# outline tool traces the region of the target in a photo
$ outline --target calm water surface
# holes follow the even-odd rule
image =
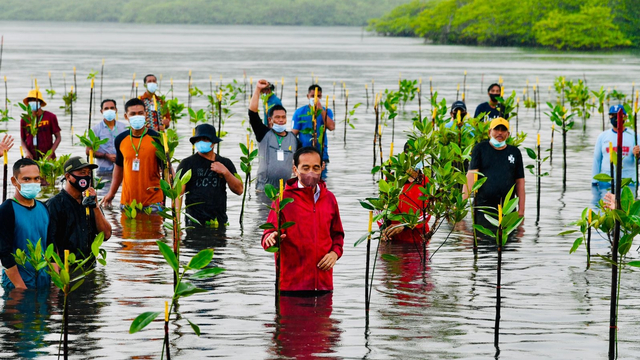
[[[559,135],[552,167],[544,163],[551,176],[543,179],[542,220],[535,224],[535,178],[527,176],[528,205],[523,229],[515,241],[508,244],[503,259],[502,315],[499,354],[494,346],[496,254],[490,243],[482,244],[477,259],[472,255],[472,239],[467,231],[456,231],[423,271],[415,248],[395,244],[382,246],[380,252],[399,255],[400,262],[377,261],[368,333],[365,337],[364,290],[365,247],[352,245],[366,229],[367,214],[356,201],[376,193],[376,185],[370,174],[373,116],[364,104],[357,112],[356,130],[349,130],[347,146],[342,145],[342,123],[330,137],[329,187],[337,196],[346,233],[345,252],[334,271],[335,293],[318,299],[284,299],[280,318],[273,307],[273,257],[261,249],[259,225],[266,219],[266,210],[252,190],[248,201],[244,229],[238,226],[241,198],[229,194],[230,227],[224,231],[188,231],[182,245],[185,257],[212,246],[215,250],[214,263],[228,271],[199,285],[212,291],[181,300],[180,312],[202,328],[202,337],[195,336],[184,319],[170,325],[173,358],[279,359],[283,358],[378,359],[477,359],[497,356],[504,359],[554,358],[603,359],[607,354],[610,269],[598,262],[586,273],[584,252],[568,255],[574,238],[557,236],[565,224],[575,220],[591,200],[590,180],[592,147],[601,128],[599,120],[591,120],[586,132],[575,130],[569,134],[567,189],[563,192]],[[121,100],[130,93],[132,73],[164,75],[160,91],[166,92],[173,77],[176,96],[185,102],[188,70],[193,70],[194,84],[207,92],[211,75],[214,81],[242,80],[243,72],[254,79],[285,80],[283,102],[292,115],[294,104],[294,79],[298,77],[301,88],[307,88],[314,74],[329,95],[344,81],[350,92],[350,103],[365,102],[364,85],[375,79],[375,91],[397,87],[397,78],[423,79],[426,93],[430,77],[439,94],[452,102],[467,69],[467,99],[471,113],[479,102],[486,101],[485,88],[502,76],[509,94],[539,79],[543,101],[548,101],[548,87],[559,74],[574,79],[585,77],[592,88],[609,87],[630,93],[631,82],[640,78],[640,57],[632,54],[569,54],[507,48],[482,48],[423,45],[420,40],[372,37],[352,28],[244,27],[0,22],[0,33],[6,37],[1,75],[7,75],[10,101],[22,100],[35,77],[42,88],[48,88],[47,71],[51,71],[56,95],[47,108],[57,114],[61,124],[63,140],[58,153],[84,154],[84,149],[71,143],[69,115],[62,112],[63,72],[70,87],[73,66],[77,66],[79,101],[75,107],[74,133],[82,133],[87,125],[89,98],[88,73],[106,61],[102,96]],[[71,298],[71,350],[74,358],[157,359],[162,345],[162,325],[156,322],[134,336],[127,333],[131,320],[143,311],[160,311],[171,292],[171,273],[158,251],[155,241],[168,235],[157,218],[144,216],[129,221],[117,210],[105,211],[114,228],[114,235],[105,245],[109,262]],[[4,294],[1,301],[0,358],[52,358],[57,353],[62,301],[57,291],[46,293]],[[637,357],[640,308],[636,300],[638,273],[624,272],[620,304],[620,358]],[[245,139],[246,102],[240,100],[225,128],[229,133],[220,152],[239,166],[239,143]],[[533,111],[521,110],[519,129],[530,134],[524,145],[531,147],[539,129],[544,144],[550,143],[550,121],[533,122]],[[405,117],[397,122],[396,150],[400,148],[417,102],[407,104]],[[442,243],[448,231],[442,230],[429,245],[431,253]],[[337,121],[344,119],[343,99],[336,90]],[[185,144],[192,131],[185,121],[177,126]],[[594,239],[594,252],[607,253],[607,242]],[[183,144],[177,151],[177,158],[189,156],[191,147]],[[14,137],[18,135],[18,121],[4,125]],[[206,107],[205,98],[194,99],[195,109]],[[389,147],[391,131],[387,129],[384,136],[385,149]],[[13,149],[10,162],[16,161],[18,152]],[[629,257],[640,257],[634,250]]]

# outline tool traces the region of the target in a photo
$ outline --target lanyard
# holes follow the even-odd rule
[[[110,133],[111,135],[111,140],[114,140],[116,136],[117,127],[117,122],[114,123],[114,127],[113,130],[109,128],[108,124],[107,124],[103,121],[104,126],[105,126]]]
[[[143,138],[147,132],[147,131],[146,127],[142,134],[140,137],[139,143],[137,149],[136,147],[133,143],[133,137],[131,129],[130,128],[130,133],[132,146],[135,152],[137,159],[139,156],[139,151],[141,147],[142,141],[143,143]]]
[[[276,136],[277,141],[280,148],[282,147],[282,144],[284,137],[282,137],[276,133],[276,132],[272,130]]]

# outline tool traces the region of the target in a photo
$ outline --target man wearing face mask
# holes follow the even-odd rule
[[[54,243],[58,254],[62,254],[64,250],[68,250],[83,258],[91,254],[91,245],[96,235],[102,231],[105,241],[111,237],[111,226],[96,203],[96,191],[91,186],[92,170],[97,168],[97,165],[88,163],[83,157],[76,156],[69,159],[64,163],[65,179],[64,188],[56,195],[49,200],[46,204],[50,214],[50,238]],[[87,207],[90,211],[87,216]]]
[[[103,115],[103,121],[95,125],[92,129],[95,135],[101,139],[108,139],[107,143],[100,145],[99,149],[94,155],[99,166],[97,176],[101,177],[112,173],[116,157],[115,139],[118,135],[126,130],[126,124],[116,121],[116,114],[117,112],[116,101],[111,99],[104,99],[101,105],[101,112]],[[88,146],[86,152],[88,156],[90,148]]]
[[[165,101],[156,93],[158,89],[158,85],[156,76],[152,74],[148,74],[143,79],[146,90],[144,94],[139,97],[145,104],[147,127],[150,129],[157,131],[162,131],[169,127],[171,119],[168,112],[163,116],[161,122],[159,119],[161,112],[161,107],[164,105]],[[156,101],[154,102],[154,97]]]
[[[28,129],[29,126],[23,117],[20,121],[21,144],[24,150],[24,157],[38,160],[51,149],[51,160],[56,158],[55,152],[61,141],[60,129],[56,115],[42,109],[47,105],[42,96],[41,91],[31,90],[22,102],[29,107],[32,113],[32,118],[38,119],[38,130],[35,138]]]
[[[323,165],[320,152],[315,147],[303,147],[294,154],[294,172],[297,177],[287,180],[283,198],[292,198],[293,202],[289,203],[281,212],[281,223],[292,221],[296,224],[284,230],[281,236],[280,251],[275,253],[276,262],[281,255],[280,290],[283,295],[320,295],[333,290],[333,268],[336,262],[343,254],[344,233],[336,198],[327,188],[325,182],[321,180]],[[262,239],[262,245],[265,250],[276,245],[276,232],[272,230],[265,230]],[[277,226],[276,214],[273,210],[269,212],[268,222]]]
[[[316,148],[322,151],[322,159],[325,164],[329,163],[328,148],[328,143],[326,134],[326,130],[333,131],[335,128],[334,115],[331,109],[324,108],[322,104],[322,89],[318,84],[309,86],[307,96],[309,103],[306,105],[297,109],[293,115],[292,120],[293,127],[291,132],[299,137],[301,143],[303,147],[313,146],[314,133],[313,118],[312,114],[314,110],[318,113],[316,120],[315,136],[318,142]],[[326,178],[326,164],[321,178]],[[317,89],[317,101],[314,102],[316,91]],[[326,119],[326,126],[323,131],[323,126]],[[321,144],[319,139],[323,139]]]
[[[612,129],[602,132],[598,137],[594,149],[594,156],[592,169],[592,192],[594,196],[593,201],[594,208],[604,194],[610,189],[610,182],[600,182],[593,179],[593,177],[601,173],[610,174],[610,166],[609,143],[613,144],[613,151],[617,152],[617,120],[618,112],[622,111],[624,121],[628,120],[626,111],[622,105],[615,105],[610,107],[609,114]],[[624,127],[623,134],[622,155],[623,153],[622,168],[622,178],[629,178],[634,181],[629,186],[634,186],[637,181],[635,174],[635,163],[638,159],[640,151],[640,147],[634,144],[640,143],[640,136],[636,140],[637,135],[631,129]]]
[[[490,140],[477,144],[472,151],[472,157],[467,175],[467,185],[464,189],[464,198],[469,198],[469,191],[474,183],[474,173],[478,172],[488,179],[476,193],[474,206],[487,206],[495,208],[502,203],[509,190],[515,185],[514,196],[518,196],[518,212],[520,216],[524,216],[525,206],[525,183],[522,157],[518,147],[506,144],[509,134],[509,122],[502,118],[497,118],[491,121],[489,130]]]
[[[213,151],[213,145],[221,141],[216,134],[215,127],[209,124],[201,124],[196,127],[194,136],[190,138],[190,142],[195,145],[196,153],[184,159],[179,165],[177,170],[183,175],[191,169],[191,177],[188,183],[182,188],[182,194],[186,193],[186,205],[189,206],[186,210],[188,214],[197,220],[203,225],[208,221],[216,221],[220,225],[228,224],[227,207],[227,196],[226,189],[228,185],[232,192],[238,195],[243,194],[243,183],[239,178],[235,167],[231,160],[220,156]]]
[[[121,184],[123,188],[120,201],[121,206],[129,205],[134,199],[145,207],[153,206],[155,210],[163,200],[163,194],[160,188],[161,171],[165,165],[156,157],[156,148],[153,143],[160,136],[157,132],[146,127],[146,114],[144,102],[134,97],[125,103],[125,118],[129,121],[130,129],[117,136],[115,140],[116,158],[113,174],[112,184],[109,191],[101,201],[101,206],[110,206]]]
[[[44,250],[49,244],[50,240],[48,236],[49,220],[49,214],[45,205],[39,201],[35,200],[40,191],[40,170],[38,164],[32,159],[25,158],[17,161],[13,166],[13,174],[11,181],[16,190],[13,199],[7,199],[0,207],[0,256],[0,260],[4,269],[2,276],[2,285],[5,290],[20,289],[49,288],[50,276],[43,270],[39,271],[37,278],[35,269],[29,264],[23,266],[17,265],[13,255],[17,249],[28,251],[27,244],[27,238],[35,245],[39,239]]]
[[[480,114],[484,114],[485,122],[487,119],[490,120],[502,116],[498,107],[498,103],[497,99],[501,93],[501,85],[495,83],[490,85],[488,89],[488,94],[491,99],[487,102],[480,104],[476,109],[474,116],[476,119]]]
[[[263,191],[266,184],[270,184],[275,187],[278,187],[281,179],[285,181],[291,178],[291,165],[293,162],[293,156],[297,149],[301,147],[300,143],[295,135],[291,132],[286,132],[286,109],[281,105],[275,105],[269,109],[269,118],[268,122],[272,124],[271,128],[264,124],[258,115],[259,94],[270,85],[265,79],[258,81],[249,106],[249,117],[250,123],[259,144],[259,164],[256,187],[256,191]]]

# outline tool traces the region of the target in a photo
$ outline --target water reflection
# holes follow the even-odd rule
[[[15,289],[4,294],[2,298],[4,302],[3,310],[0,315],[3,330],[0,339],[0,347],[2,351],[2,357],[7,356],[17,359],[34,359],[47,353],[46,349],[49,344],[45,340],[45,336],[52,332],[49,326],[49,320],[51,316],[51,307],[49,299],[51,292],[47,289],[32,290],[32,289],[20,291]]]
[[[270,347],[269,352],[274,359],[286,358],[305,359],[320,357],[324,359],[339,359],[340,357],[334,355],[336,346],[339,344],[342,331],[339,327],[341,321],[331,318],[333,293],[329,293],[324,295],[315,297],[304,297],[282,296],[280,300],[280,312],[275,319],[275,327],[272,339],[273,343]]]

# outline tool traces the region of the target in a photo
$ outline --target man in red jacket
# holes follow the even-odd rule
[[[281,222],[294,221],[295,225],[282,231],[280,251],[275,256],[282,256],[280,279],[280,291],[293,295],[302,292],[328,292],[333,290],[333,268],[336,262],[342,255],[344,234],[336,198],[327,188],[325,182],[320,179],[324,167],[319,150],[313,147],[304,147],[295,152],[293,171],[296,177],[287,181],[283,198],[292,198],[293,202],[284,207],[281,212]],[[265,230],[262,239],[262,247],[266,249],[276,244],[276,232],[272,230]],[[267,221],[277,226],[276,212],[270,211]]]

